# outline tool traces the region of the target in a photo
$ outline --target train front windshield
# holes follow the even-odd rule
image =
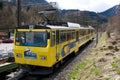
[[[19,46],[28,46],[41,47],[46,47],[47,45],[47,32],[17,32],[16,35],[16,40],[15,38],[16,42],[16,45]]]

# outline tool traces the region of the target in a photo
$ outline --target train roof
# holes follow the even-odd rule
[[[95,28],[89,27],[72,27],[60,26],[47,25],[46,26],[36,25],[25,25],[21,27],[16,28],[19,29],[31,29],[29,28],[36,29],[93,29]]]
[[[47,27],[49,27],[51,29],[95,29],[91,27],[69,27],[61,26],[57,26],[47,25]]]
[[[31,29],[29,28],[36,29],[94,29],[92,26],[84,27],[78,24],[79,23],[75,23],[67,22],[68,23],[63,22],[61,23],[54,23],[54,25],[50,24],[44,25],[39,24],[37,25],[24,25],[21,27],[16,28],[19,29]]]
[[[77,27],[69,27],[63,26],[59,26],[47,25],[47,27],[49,27],[51,29],[95,29],[92,27],[81,27],[83,26]]]

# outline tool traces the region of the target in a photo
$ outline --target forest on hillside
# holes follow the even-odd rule
[[[53,8],[51,5],[42,5],[38,3],[36,4],[34,4],[35,2],[31,5],[29,5],[30,3],[26,6],[24,5],[26,5],[26,1],[22,1],[23,4],[21,4],[22,8],[21,6],[21,17],[20,15],[21,19],[20,17],[21,23],[22,24],[26,25],[29,24],[38,24],[38,22],[42,21],[42,20],[39,14],[37,13],[40,11],[42,11],[46,9]],[[12,5],[12,3],[8,5],[8,3],[6,3],[0,2],[0,28],[7,28],[5,29],[10,28],[15,28],[17,25],[17,7],[16,5]],[[47,15],[45,16],[48,16],[51,20],[54,16],[54,12],[53,14]],[[46,2],[42,1],[42,2],[46,4]]]
[[[103,30],[105,30],[107,25],[106,23],[108,22],[108,27],[107,29],[109,30],[108,33],[112,30],[113,30],[111,26],[118,26],[119,24],[119,15],[114,16],[107,18],[106,17],[101,15],[94,12],[86,11],[82,11],[75,9],[77,10],[61,10],[59,9],[55,11],[55,12],[48,15],[44,15],[46,16],[51,20],[55,20],[65,22],[73,22],[78,23],[83,26],[87,26],[90,25],[96,28],[97,27],[101,27],[102,25]],[[50,10],[48,9],[53,9],[53,7],[49,5],[43,5],[44,4],[49,4],[45,1],[42,1],[42,4],[40,3],[39,5],[40,0],[36,5],[35,0],[32,5],[32,6],[29,5],[33,2],[29,2],[27,5],[26,1],[24,1],[22,2],[21,17],[21,22],[25,24],[36,24],[42,21],[42,20],[39,14],[38,13],[39,11]],[[8,3],[6,3],[0,2],[0,28],[15,28],[17,25],[17,5],[16,7],[15,2],[12,3],[8,5]],[[115,20],[116,24],[114,22]],[[115,29],[118,30],[120,29]],[[14,3],[14,6],[13,4]],[[25,6],[26,5],[28,6]]]
[[[117,13],[117,15],[113,16],[112,15],[109,19],[107,28],[108,38],[112,38],[112,36],[115,36],[114,39],[120,39],[120,35],[119,37],[120,33],[120,5],[119,5]]]
[[[85,11],[75,10],[61,10],[59,9],[57,10],[53,13],[48,15],[44,15],[47,16],[50,20],[54,20],[66,22],[72,22],[79,23],[81,25],[90,25],[95,27],[99,25],[100,24],[107,22],[107,18],[103,16],[99,15],[94,12]],[[48,2],[43,1],[39,4],[38,2],[36,5],[35,1],[33,2],[29,2],[27,5],[26,1],[22,1],[21,17],[21,22],[24,22],[25,24],[29,24],[31,23],[36,24],[41,21],[41,19],[39,15],[38,14],[39,11],[42,11],[51,9],[54,7],[51,7],[51,6],[46,3]],[[4,3],[0,2],[0,28],[7,28],[16,27],[17,25],[17,7],[14,2],[8,5],[8,3]],[[43,4],[47,4],[48,5],[43,5]],[[30,4],[33,3],[32,5]]]

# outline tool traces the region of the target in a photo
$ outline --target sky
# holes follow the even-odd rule
[[[80,11],[87,10],[97,12],[102,12],[114,6],[119,4],[120,2],[120,0],[47,0],[45,1],[52,2],[57,2],[60,9],[77,9],[82,10]]]

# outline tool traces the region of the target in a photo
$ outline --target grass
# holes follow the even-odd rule
[[[104,45],[106,41],[107,36],[106,33],[107,32],[103,33],[101,38],[100,38],[98,42],[97,47],[101,47],[103,43]]]
[[[110,78],[106,78],[103,80],[110,80]]]
[[[92,68],[91,71],[91,73],[97,75],[95,76],[100,76],[101,74],[101,72],[96,68]]]
[[[96,64],[94,60],[93,65],[95,68],[96,66]]]
[[[70,74],[68,77],[68,80],[75,79],[77,78],[80,71],[84,70],[87,66],[89,62],[90,61],[84,61],[80,63],[75,67],[75,68]]]
[[[78,74],[78,70],[73,70],[70,74],[68,78],[68,80],[75,79],[77,78]]]
[[[118,69],[118,64],[114,62],[113,63],[112,61],[111,66],[116,69],[117,67]]]
[[[120,74],[120,68],[117,68],[116,70],[117,74]]]
[[[118,74],[120,74],[120,69],[117,63],[113,62],[112,61],[111,65],[115,70],[117,73]]]
[[[85,61],[80,63],[77,65],[77,69],[78,68],[82,70],[84,70],[86,67],[88,63],[89,62]]]

